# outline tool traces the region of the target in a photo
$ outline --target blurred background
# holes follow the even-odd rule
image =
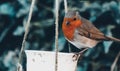
[[[26,21],[28,17],[29,10],[31,2],[31,0],[0,0],[0,71],[16,71],[16,64],[18,60],[18,56],[20,51],[21,46],[25,29]],[[113,36],[120,39],[120,1],[118,0],[91,0],[82,1],[80,0],[67,0],[69,9],[72,9],[79,10],[81,15],[85,18],[90,20],[93,24],[105,34],[109,36]],[[55,7],[55,1],[53,0],[36,0],[36,3],[33,12],[33,14],[30,26],[30,31],[27,38],[25,50],[35,50],[50,51],[54,51],[55,49],[55,45],[54,47],[55,41],[55,23],[54,25],[55,19],[55,13],[54,15]],[[113,62],[120,51],[120,43],[112,42],[102,42],[92,49],[90,49],[86,52],[84,53],[83,57],[79,59],[78,66],[78,71],[110,71],[110,68],[113,63]],[[68,43],[65,39],[62,32],[61,27],[63,19],[65,13],[64,8],[64,4],[63,0],[58,0],[60,1],[59,20],[59,51],[62,52],[69,52]],[[120,60],[119,58],[115,67],[115,71],[120,71]],[[81,50],[74,47],[74,46],[70,44],[70,45],[72,52],[78,52]],[[26,56],[24,55],[23,63],[24,71],[26,71]]]

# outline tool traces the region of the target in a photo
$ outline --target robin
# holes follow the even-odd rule
[[[88,20],[80,16],[79,12],[77,11],[68,11],[65,15],[62,25],[62,30],[65,37],[67,41],[74,45],[76,47],[80,49],[81,48],[85,48],[85,50],[89,48],[92,48],[96,46],[99,42],[104,41],[111,41],[120,42],[120,40],[116,38],[107,36],[105,35],[99,30]]]

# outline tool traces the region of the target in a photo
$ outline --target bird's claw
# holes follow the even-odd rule
[[[73,61],[77,61],[79,58],[81,54],[79,53],[75,53],[72,58],[73,58]]]
[[[89,49],[87,48],[84,49],[78,53],[75,53],[73,56],[73,61],[76,61],[80,58],[78,57],[82,57],[84,52]]]

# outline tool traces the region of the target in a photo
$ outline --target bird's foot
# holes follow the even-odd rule
[[[86,48],[84,49],[78,53],[75,53],[73,56],[73,61],[77,61],[79,58],[83,57],[83,53],[89,48]]]
[[[77,61],[79,58],[83,56],[83,54],[81,53],[75,53],[72,58],[73,58],[73,61]]]

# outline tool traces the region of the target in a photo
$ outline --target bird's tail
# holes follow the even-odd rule
[[[106,37],[108,41],[112,41],[119,42],[120,44],[120,39],[114,38],[115,37],[104,36]]]

